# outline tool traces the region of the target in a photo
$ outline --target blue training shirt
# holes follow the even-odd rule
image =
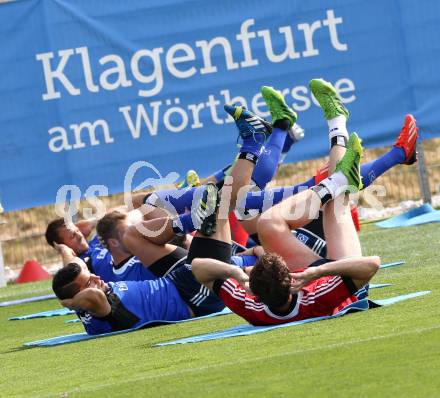
[[[106,282],[131,281],[139,281],[156,279],[156,276],[146,267],[143,264],[137,257],[131,256],[121,264],[115,267],[112,257],[109,264],[104,261],[100,261],[92,262],[94,273]]]
[[[98,236],[96,233],[93,238],[89,241],[88,240],[89,248],[92,250],[96,248],[96,247],[103,248],[103,246],[102,246]]]
[[[131,257],[121,265],[115,268],[113,258],[108,250],[101,245],[97,235],[95,235],[92,240],[89,241],[89,249],[84,253],[78,256],[86,262],[91,272],[100,277],[104,282],[114,282],[126,280],[134,281],[138,281],[155,279],[156,277],[149,269],[143,266],[143,265],[137,257]]]
[[[85,261],[90,271],[101,278],[104,282],[115,282],[125,280],[135,280],[137,281],[155,279],[154,274],[145,267],[142,264],[137,258],[131,257],[119,267],[115,270],[112,254],[105,248],[101,244],[96,234],[93,239],[89,241],[89,249],[78,257]]]
[[[84,260],[85,260],[90,257],[91,254],[94,249],[97,248],[103,249],[102,245],[101,244],[97,235],[93,235],[95,236],[89,241],[88,242],[89,247],[88,250],[77,256],[80,258]]]
[[[97,235],[95,235],[93,239],[88,242],[89,246],[88,250],[80,255],[78,257],[85,261],[90,271],[98,275],[95,271],[96,269],[100,269],[112,263],[112,257],[109,251],[101,245]]]
[[[107,296],[114,294],[118,298],[125,309],[139,319],[128,327],[135,328],[151,321],[175,321],[191,318],[190,312],[188,307],[179,294],[174,284],[168,277],[165,277],[149,281],[138,281],[110,282]],[[78,315],[87,333],[93,335],[111,332],[115,330],[107,319],[101,319],[94,317],[86,312],[77,312]],[[114,309],[112,306],[112,313]]]

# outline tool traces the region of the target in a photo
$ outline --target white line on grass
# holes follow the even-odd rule
[[[198,373],[202,371],[226,367],[235,366],[251,362],[255,362],[261,360],[267,361],[270,358],[279,358],[292,355],[337,348],[379,340],[418,333],[429,332],[440,328],[440,325],[430,327],[415,329],[404,332],[368,337],[370,338],[359,339],[329,344],[323,346],[289,351],[270,356],[266,355],[258,357],[254,357],[247,359],[237,359],[233,361],[225,362],[193,368],[179,369],[152,375],[140,375],[125,379],[121,382],[113,383],[104,383],[88,388],[76,388],[62,393],[64,394],[86,392],[90,392],[110,387],[114,385],[119,385],[126,384],[142,380],[154,379],[163,377],[167,377],[191,373]],[[59,397],[60,392],[52,394],[46,395],[46,397]],[[166,349],[169,347],[162,347],[162,349]]]
[[[15,292],[6,291],[1,293],[0,294],[0,299],[8,298],[8,302],[13,300],[17,297],[21,297],[26,296],[25,298],[32,298],[32,296],[28,296],[37,293],[42,293],[49,294],[53,293],[49,287],[44,287],[46,288],[39,288],[31,290],[22,290]]]

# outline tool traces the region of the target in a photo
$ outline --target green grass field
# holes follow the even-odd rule
[[[121,397],[125,396],[160,397],[223,397],[227,396],[260,397],[440,397],[440,272],[439,255],[440,227],[436,224],[424,226],[394,230],[380,230],[370,225],[364,226],[361,236],[365,254],[379,254],[384,262],[403,259],[407,265],[379,271],[374,283],[393,283],[392,287],[372,291],[371,298],[381,298],[422,290],[432,290],[432,294],[390,306],[331,320],[249,336],[209,342],[157,348],[151,346],[156,343],[221,329],[243,323],[239,317],[231,315],[182,324],[163,326],[108,338],[49,348],[22,349],[24,342],[83,331],[81,324],[65,324],[66,317],[8,322],[7,317],[58,308],[56,301],[52,300],[0,309],[0,329],[1,397]],[[0,301],[50,293],[49,283],[43,283],[11,286],[0,290]]]

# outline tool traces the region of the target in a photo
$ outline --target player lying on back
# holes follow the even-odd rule
[[[378,270],[380,263],[379,257],[363,257],[358,236],[351,219],[346,190],[359,190],[362,186],[359,167],[362,149],[358,136],[354,133],[348,138],[346,127],[346,112],[332,86],[319,79],[311,81],[311,88],[322,107],[326,117],[332,125],[329,136],[331,148],[329,169],[334,171],[329,177],[310,189],[288,198],[265,212],[260,218],[258,228],[263,245],[270,254],[263,254],[254,266],[245,271],[213,259],[195,259],[192,264],[193,273],[199,281],[218,295],[230,309],[251,323],[257,325],[277,324],[333,314],[366,294],[365,287]],[[308,255],[311,260],[306,267],[297,264],[295,252],[301,245],[290,231],[303,226],[318,215],[320,208],[323,212],[323,223],[328,252],[328,259],[318,258],[310,249]]]
[[[201,230],[192,241],[186,264],[174,269],[166,276],[155,280],[110,282],[106,283],[89,271],[82,260],[77,258],[58,271],[54,277],[52,287],[62,305],[74,309],[80,318],[88,334],[97,334],[137,327],[147,322],[175,321],[208,314],[222,310],[225,304],[218,297],[196,281],[191,270],[191,263],[194,258],[212,258],[218,261],[230,261],[232,252],[230,243],[223,240],[207,239],[199,234],[209,235],[224,234],[230,242],[230,231],[228,218],[217,223],[218,189],[213,185],[209,185],[203,189],[200,206],[192,208],[193,218]],[[240,188],[249,184],[252,173],[261,151],[266,134],[266,129],[257,129],[244,122],[238,124],[243,141],[238,159],[231,171],[232,182],[225,185],[225,199],[226,215],[234,205]],[[153,220],[159,224],[164,223],[167,230],[172,232],[173,220],[169,218]],[[284,130],[291,126],[293,120],[289,120],[284,126]],[[238,117],[240,123],[245,119]],[[217,226],[221,231],[216,231]]]
[[[132,233],[128,233],[124,244],[123,237],[126,231],[133,223],[121,208],[116,211],[111,211],[98,222],[97,228],[101,241],[96,236],[88,243],[86,239],[98,220],[80,222],[79,226],[60,218],[49,223],[46,232],[46,241],[60,252],[64,264],[68,264],[76,256],[84,260],[91,272],[99,276],[105,281],[136,280],[144,280],[163,276],[186,257],[187,251],[169,243],[177,235],[184,235],[195,230],[193,218],[187,211],[191,209],[193,198],[203,193],[204,187],[198,187],[190,191],[179,189],[170,202],[161,207],[153,205],[158,199],[155,194],[141,195],[134,195],[134,208],[143,205],[144,216],[143,230],[157,230],[164,229],[162,234],[151,236],[139,233],[138,228],[132,228]],[[273,128],[270,124],[241,107],[226,107],[231,115],[235,112],[242,114],[245,119],[252,123],[259,135],[263,137],[261,142],[256,142],[253,135],[250,145],[260,150],[258,161],[251,178],[260,188],[264,188],[274,175],[288,131]],[[158,220],[173,217],[172,225],[168,227],[164,224],[158,225]],[[215,173],[217,184],[222,185],[225,174]],[[150,199],[144,203],[146,196]],[[263,144],[265,149],[261,150]]]

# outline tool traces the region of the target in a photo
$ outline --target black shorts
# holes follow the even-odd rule
[[[309,230],[305,228],[299,228],[294,232],[296,237],[300,242],[304,244],[317,254],[322,257],[326,257],[327,252],[326,243],[324,239]]]
[[[324,234],[323,223],[323,214],[321,210],[319,213],[319,217],[315,219],[314,219],[309,223],[303,227],[305,229],[309,231],[318,237],[324,240],[325,240]]]
[[[225,242],[212,239],[199,237],[195,237],[192,241],[188,254],[187,261],[188,264],[191,264],[194,258],[210,258],[229,263],[232,255],[232,249],[231,244]]]
[[[234,241],[232,241],[232,255],[235,256],[236,254],[244,252],[246,249],[247,248]]]
[[[175,269],[185,264],[187,258],[188,252],[187,250],[180,247],[177,247],[174,251],[167,255],[161,258],[148,267],[148,268],[155,276],[160,277],[166,276],[170,272]]]

